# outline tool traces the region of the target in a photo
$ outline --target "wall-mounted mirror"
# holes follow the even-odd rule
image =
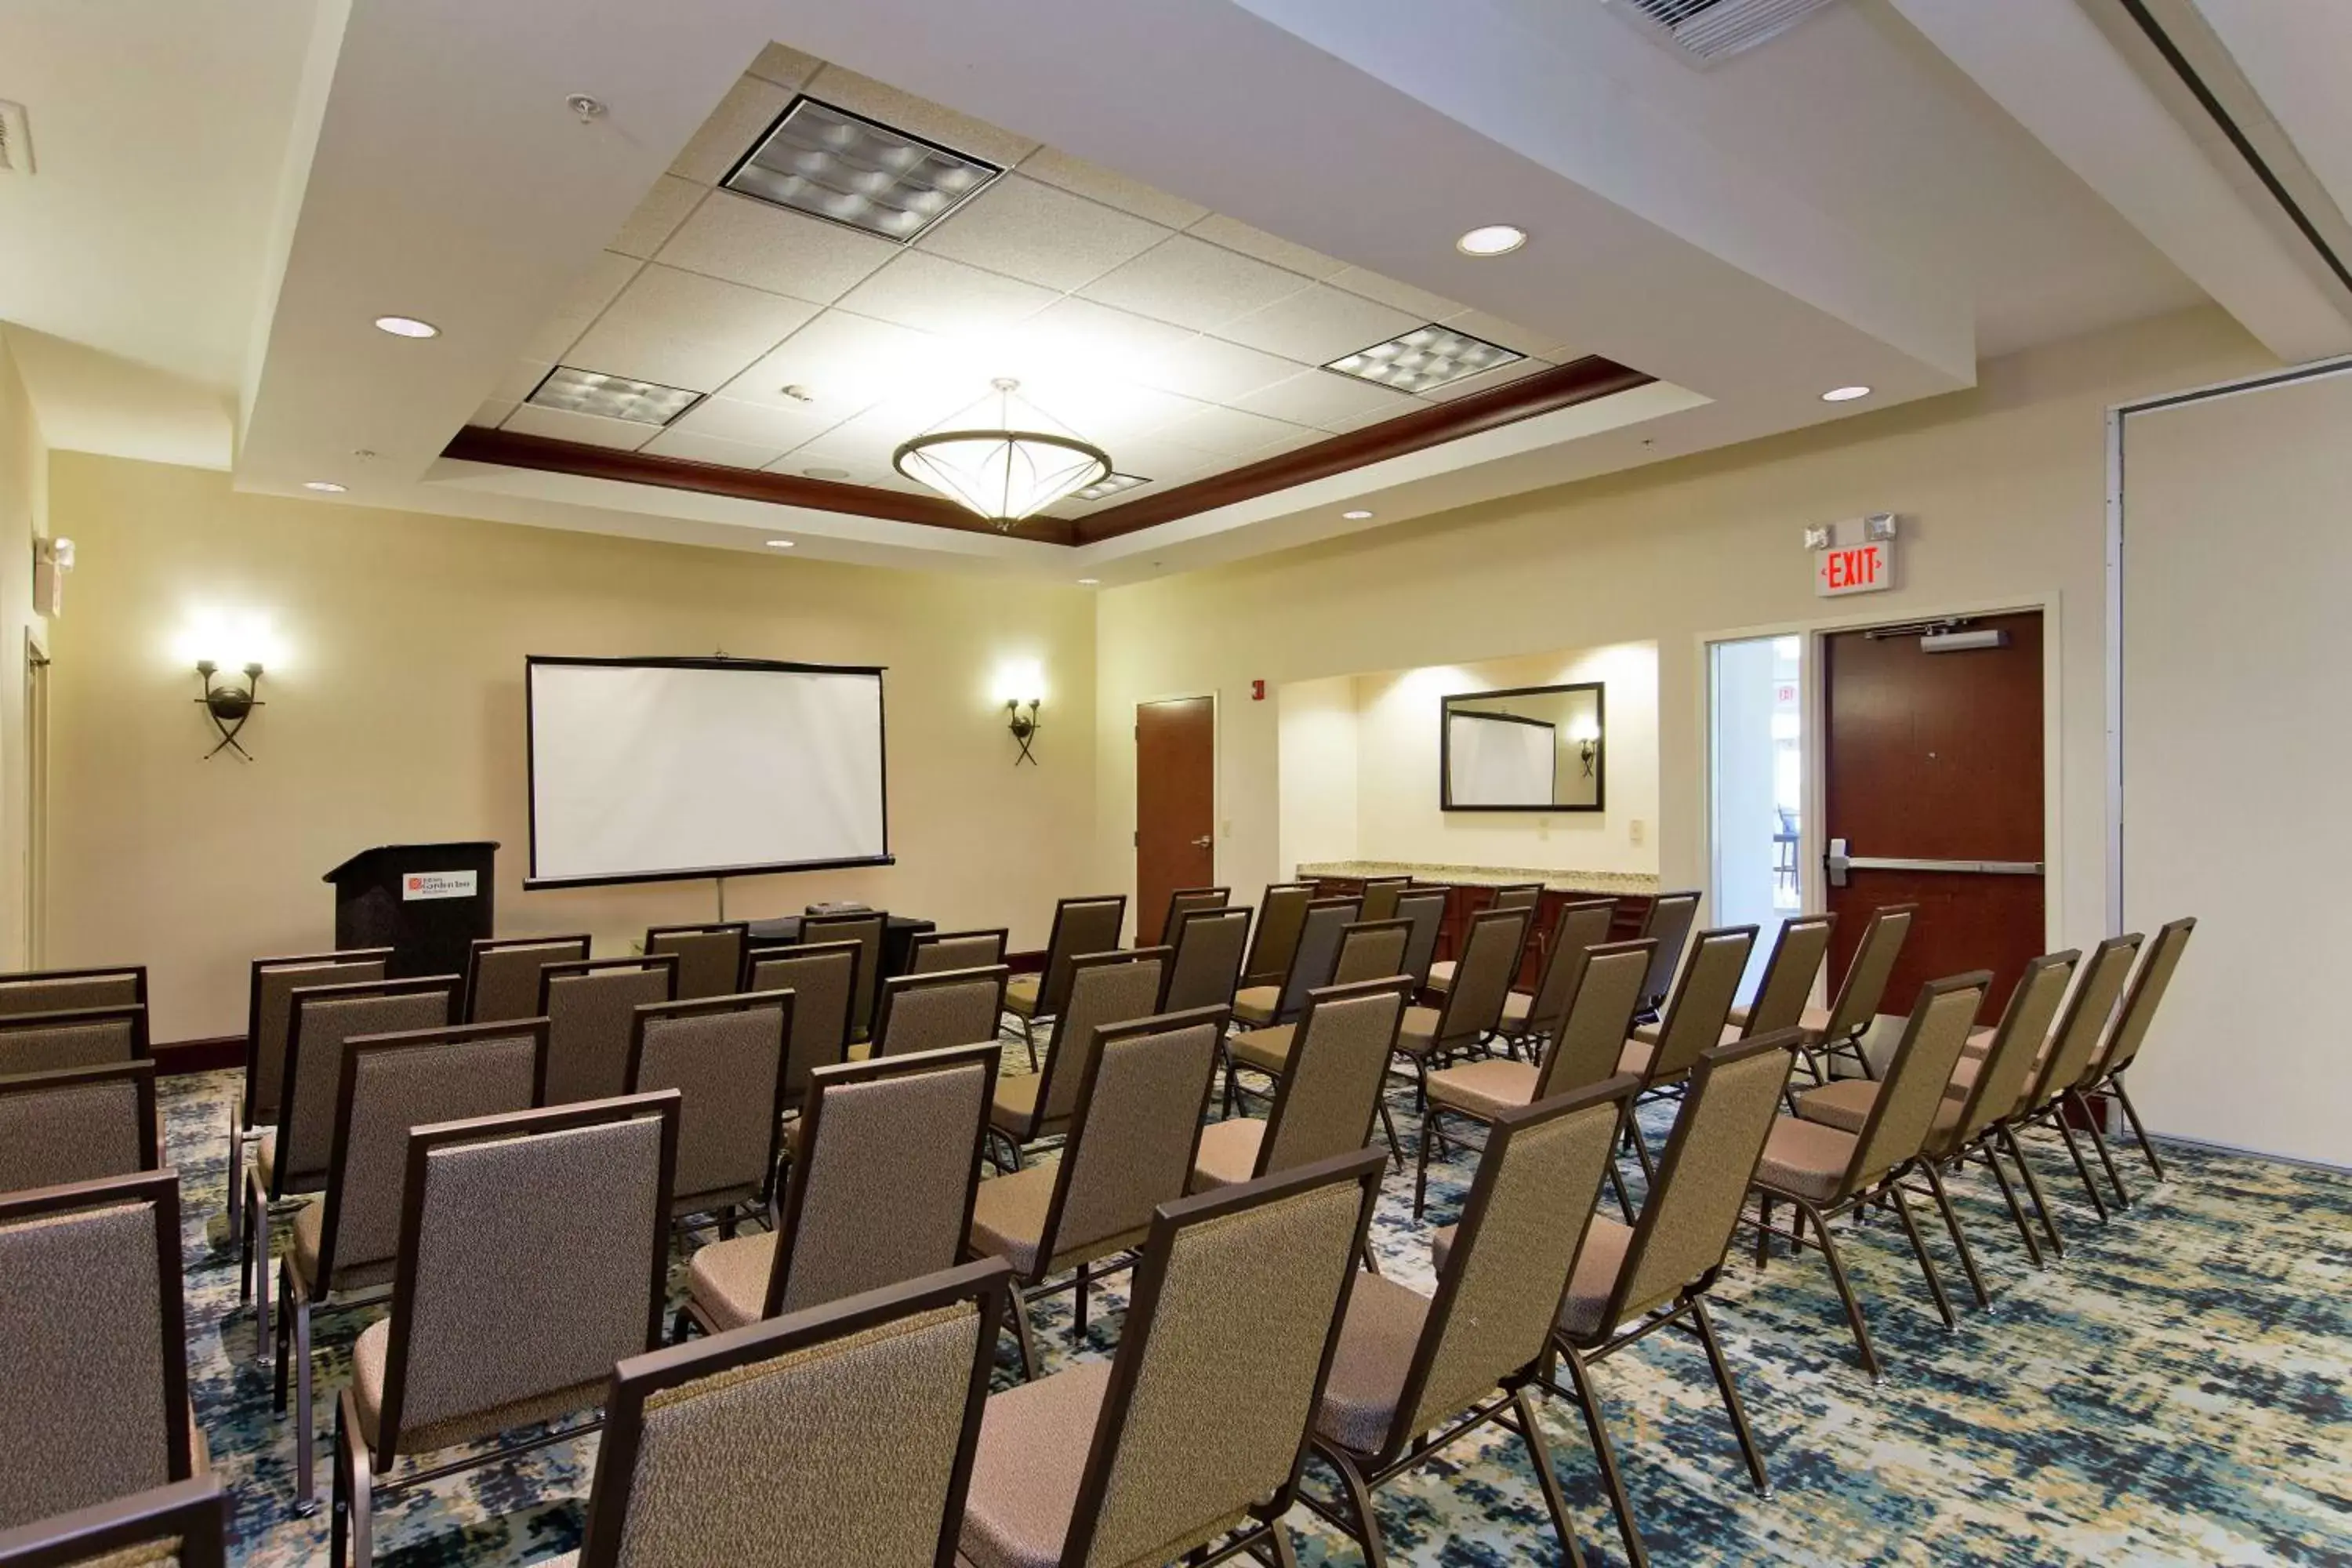
[[[1441,805],[1447,811],[1599,812],[1605,807],[1603,684],[1596,682],[1459,694],[1441,699]]]

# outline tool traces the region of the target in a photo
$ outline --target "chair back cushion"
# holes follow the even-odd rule
[[[2038,1055],[2048,1039],[2053,1022],[2080,961],[2079,952],[2069,950],[2031,960],[2012,993],[2000,1023],[1982,1059],[1962,1111],[1948,1133],[1940,1136],[1939,1148],[1956,1149],[1972,1142],[1991,1123],[2022,1111]]]
[[[676,1000],[691,1000],[731,994],[739,991],[742,960],[747,942],[747,927],[740,922],[704,928],[656,929],[647,933],[644,950],[646,954],[674,953],[678,960]]]
[[[2097,1079],[2126,1069],[2136,1058],[2197,922],[2192,916],[2168,922],[2158,931],[2145,963],[2141,965],[2122,1002],[2106,1050],[2095,1058],[2078,1083],[2086,1089]]]
[[[1160,1011],[1182,1011],[1200,1006],[1230,1005],[1239,982],[1252,915],[1248,909],[1221,907],[1188,910],[1172,923],[1166,940],[1173,950],[1172,966]]]
[[[0,1194],[128,1174],[153,1167],[156,1136],[153,1121],[153,1062],[150,1060],[0,1078]]]
[[[1591,1087],[1614,1075],[1639,1006],[1655,943],[1650,938],[1589,948],[1577,959],[1564,1016],[1546,1057],[1536,1098],[1547,1098]]]
[[[1006,931],[994,931],[919,935],[913,939],[908,973],[919,974],[992,966],[1003,963]]]
[[[1257,1174],[1272,1174],[1364,1148],[1370,1136],[1401,1020],[1410,996],[1405,986],[1391,980],[1311,992],[1261,1143]]]
[[[1057,905],[1040,987],[1037,1013],[1042,1016],[1058,1013],[1068,994],[1071,961],[1076,957],[1118,950],[1123,924],[1126,900],[1123,895],[1063,899]]]
[[[1523,906],[1481,911],[1473,917],[1442,1013],[1437,1042],[1441,1047],[1473,1042],[1496,1028],[1501,1020],[1504,1006],[1517,974],[1534,910]]]
[[[2099,1046],[2144,940],[2138,932],[2105,939],[2097,945],[2065,1003],[2053,1034],[2048,1056],[2031,1092],[2034,1103],[2044,1103],[2080,1081],[2095,1061]]]
[[[1410,876],[1366,879],[1361,884],[1360,919],[1366,921],[1387,921],[1397,917],[1399,899],[1411,883]]]
[[[1788,919],[1781,926],[1744,1026],[1744,1035],[1753,1037],[1799,1026],[1812,992],[1814,983],[1827,954],[1836,921],[1833,913]]]
[[[1443,887],[1414,887],[1400,894],[1393,917],[1409,921],[1411,930],[1401,971],[1413,980],[1416,990],[1427,984],[1452,890]]]
[[[1153,1016],[1170,952],[1165,947],[1123,952],[1089,955],[1074,963],[1066,1003],[1058,1016],[1039,1098],[1040,1121],[1057,1124],[1073,1114],[1101,1030]]]
[[[884,983],[883,1005],[877,1023],[875,1050],[877,1056],[907,1054],[994,1040],[1000,1029],[1008,970],[1002,964],[982,968],[894,977]]]
[[[1943,1102],[1945,1091],[1992,982],[1986,971],[1932,982],[1924,987],[1895,1049],[1859,1138],[1849,1184],[1856,1187],[1917,1156]]]
[[[371,984],[355,995],[336,989],[296,994],[287,1061],[289,1079],[280,1114],[273,1179],[278,1193],[311,1190],[323,1186],[332,1155],[337,1096],[341,1079],[345,1042],[352,1037],[440,1027],[453,1023],[456,981],[453,975],[436,987],[375,992]],[[408,988],[411,982],[382,982]]]
[[[1279,984],[1287,972],[1309,904],[1315,898],[1314,885],[1307,883],[1272,884],[1265,889],[1244,973],[1244,984]]]
[[[1337,898],[1315,900],[1307,907],[1277,1001],[1276,1021],[1293,1021],[1304,1005],[1307,992],[1331,984],[1346,926],[1355,922],[1360,906],[1354,899]]]
[[[0,1017],[0,1075],[46,1072],[127,1062],[142,1055],[145,1024],[145,1007],[136,1005],[96,1010],[22,1014]]]
[[[883,949],[888,917],[883,910],[803,918],[799,931],[803,944],[828,943],[846,941],[857,942],[860,950],[856,993],[853,1000],[851,1025],[854,1037],[861,1037],[870,1029],[882,978]]]
[[[1654,900],[1641,934],[1657,942],[1644,986],[1645,1005],[1656,1005],[1664,1000],[1673,984],[1696,920],[1701,895],[1694,890],[1662,893]]]
[[[776,1160],[780,1129],[780,1091],[788,1002],[779,994],[726,999],[722,1002],[654,1004],[637,1010],[632,1052],[631,1094],[675,1089],[683,1095],[673,1194],[675,1205],[732,1194],[764,1194]]]
[[[1834,1001],[1825,1038],[1835,1040],[1854,1037],[1868,1028],[1880,1011],[1886,988],[1917,910],[1916,905],[1895,905],[1874,910]]]
[[[751,956],[748,989],[753,993],[789,991],[793,994],[785,1071],[785,1095],[788,1104],[800,1102],[814,1068],[838,1064],[845,1058],[850,1038],[850,1023],[862,949],[855,941],[758,950]]]
[[[1410,922],[1401,920],[1359,921],[1343,929],[1339,952],[1333,963],[1330,984],[1348,985],[1402,974],[1412,930]]]
[[[251,1128],[277,1119],[292,1009],[292,994],[298,989],[383,980],[386,973],[386,959],[375,956],[345,960],[324,957],[289,961],[260,960],[254,964],[247,1058],[246,1125]]]
[[[0,974],[0,1018],[16,1015],[141,1005],[146,1002],[143,966],[115,970]]]
[[[1223,1010],[1205,1009],[1188,1015],[1161,1016],[1100,1035],[1075,1126],[1063,1153],[1043,1260],[1075,1252],[1093,1256],[1112,1244],[1131,1245],[1144,1237],[1156,1205],[1183,1194],[1190,1182]]]
[[[1585,950],[1606,942],[1615,908],[1614,900],[1578,900],[1563,904],[1549,937],[1541,972],[1523,1027],[1527,1034],[1549,1038],[1555,1035],[1567,1011]]]
[[[1647,1075],[1652,1084],[1681,1077],[1695,1065],[1701,1052],[1719,1043],[1756,938],[1757,928],[1751,925],[1712,930],[1699,933],[1660,1025],[1659,1036]]]
[[[591,967],[552,970],[544,975],[543,1014],[551,1020],[545,1104],[553,1105],[611,1097],[625,1091],[635,1007],[672,999],[674,967],[667,963],[599,963]]]
[[[582,961],[589,957],[591,944],[586,937],[564,937],[531,942],[478,941],[474,945],[470,983],[467,994],[467,1022],[493,1022],[529,1018],[537,1016],[541,968],[548,963]]]

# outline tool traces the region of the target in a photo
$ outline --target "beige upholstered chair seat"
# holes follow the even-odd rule
[[[1192,1184],[1195,1191],[1244,1184],[1253,1179],[1266,1123],[1255,1119],[1234,1118],[1210,1124],[1203,1129],[1195,1158]]]
[[[1797,1113],[1805,1120],[1859,1135],[1877,1098],[1881,1084],[1868,1079],[1850,1079],[1801,1093],[1796,1100]],[[1948,1089],[1933,1122],[1935,1133],[1948,1132],[1958,1121],[1965,1104],[1967,1089],[1963,1085],[1957,1093]]]
[[[1355,1453],[1370,1455],[1381,1450],[1425,1323],[1430,1300],[1420,1293],[1378,1275],[1360,1274],[1354,1279],[1340,1335],[1316,1420],[1317,1435]]]
[[[1139,1245],[1147,1233],[1143,1228],[1092,1245],[1072,1247],[1048,1261],[1057,1267],[1041,1270],[1037,1251],[1044,1233],[1056,1177],[1056,1166],[1040,1165],[980,1182],[976,1192],[972,1218],[972,1237],[977,1248],[1006,1258],[1019,1274],[1029,1277],[1088,1261]]]
[[[1633,1036],[1634,1040],[1654,1047],[1660,1037],[1662,1023],[1650,1023],[1637,1026]],[[1730,1022],[1725,1025],[1718,1037],[1718,1045],[1727,1045],[1736,1043],[1742,1037],[1743,1023]]]
[[[962,1557],[976,1568],[1054,1568],[1059,1563],[1112,1368],[1110,1361],[1096,1361],[992,1395],[985,1407],[961,1531]]]
[[[1405,1010],[1395,1044],[1396,1049],[1416,1057],[1431,1054],[1444,1018],[1438,1009],[1411,1005]]]
[[[1972,1089],[1986,1058],[1977,1055],[1964,1057],[1957,1062],[1944,1091],[1947,1101],[1964,1101]],[[2046,1040],[2036,1055],[2028,1082],[2037,1082],[2047,1066],[2051,1048],[2050,1043]]]
[[[294,1268],[315,1294],[321,1293],[318,1268],[326,1207],[322,1200],[306,1203],[296,1214],[291,1223]],[[387,1258],[337,1270],[337,1278],[326,1286],[327,1290],[342,1293],[387,1288],[393,1283],[396,1268],[396,1258]]]
[[[1280,990],[1279,985],[1255,985],[1240,988],[1235,994],[1232,1009],[1234,1017],[1245,1023],[1263,1025],[1272,1024],[1279,1005]]]
[[[1525,1025],[1535,999],[1529,993],[1512,991],[1507,994],[1503,1005],[1502,1022],[1508,1027],[1517,1027]]]
[[[697,1248],[689,1266],[688,1287],[689,1295],[721,1332],[761,1320],[778,1237],[769,1232],[724,1240]]]
[[[1066,1118],[1057,1117],[1033,1128],[1038,1100],[1046,1080],[1042,1072],[998,1079],[994,1088],[991,1108],[991,1124],[1020,1140],[1065,1130]]]
[[[1276,1025],[1234,1034],[1227,1037],[1227,1050],[1237,1064],[1278,1077],[1286,1073],[1294,1039],[1295,1026]]]
[[[1856,1135],[1822,1123],[1782,1116],[1775,1120],[1758,1169],[1758,1180],[1775,1189],[1818,1202],[1834,1201],[1854,1153]]]
[[[1646,1077],[1655,1048],[1653,1043],[1635,1038],[1627,1041],[1622,1049],[1616,1071],[1622,1073],[1631,1073]]]
[[[551,1394],[515,1401],[491,1410],[436,1424],[402,1427],[400,1446],[402,1453],[427,1452],[488,1436],[510,1428],[547,1421],[602,1405],[610,1380],[607,1375]],[[371,1324],[353,1344],[352,1354],[352,1387],[363,1441],[372,1448],[377,1442],[392,1326],[390,1318]]]
[[[1604,1326],[1601,1320],[1615,1285],[1633,1234],[1633,1228],[1598,1213],[1591,1217],[1559,1321],[1561,1328],[1574,1339],[1596,1335]],[[1448,1225],[1433,1234],[1433,1266],[1443,1270],[1457,1229]],[[1651,1301],[1628,1301],[1625,1311],[1629,1317],[1665,1299],[1663,1295]]]
[[[1964,1043],[1961,1053],[1965,1058],[1978,1058],[1987,1054],[1997,1030],[1996,1026],[1989,1026],[1971,1032]]]
[[[1474,1061],[1432,1074],[1426,1086],[1430,1102],[1486,1117],[1530,1104],[1540,1078],[1540,1069],[1534,1065],[1501,1058]]]
[[[1810,1035],[1817,1037],[1825,1032],[1831,1022],[1832,1016],[1829,1010],[1809,1006],[1801,1010],[1797,1026]],[[1745,1027],[1750,1010],[1747,1005],[1734,1005],[1727,1016],[1731,1025]]]
[[[275,1128],[262,1131],[257,1142],[254,1158],[263,1188],[266,1192],[273,1183],[277,1145],[277,1135]]]
[[[1450,989],[1456,969],[1455,960],[1433,962],[1426,985],[1427,989],[1443,993]]]
[[[1007,981],[1003,1003],[1008,1010],[1025,1018],[1035,1015],[1043,981],[1043,975],[1032,973],[1013,976]]]

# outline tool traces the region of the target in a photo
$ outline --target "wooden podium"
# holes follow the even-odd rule
[[[357,853],[325,876],[336,895],[335,943],[339,949],[380,947],[394,949],[388,973],[394,978],[466,972],[471,941],[494,935],[495,841],[467,841],[434,844],[380,846]]]

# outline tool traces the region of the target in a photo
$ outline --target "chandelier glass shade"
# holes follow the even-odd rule
[[[942,494],[1006,531],[1023,520],[1111,474],[1111,458],[1100,449],[1069,434],[1015,426],[1016,381],[999,379],[992,410],[985,402],[953,421],[956,427],[929,432],[902,444],[894,453],[893,465],[899,473]],[[996,415],[993,428],[986,425],[990,413]]]

